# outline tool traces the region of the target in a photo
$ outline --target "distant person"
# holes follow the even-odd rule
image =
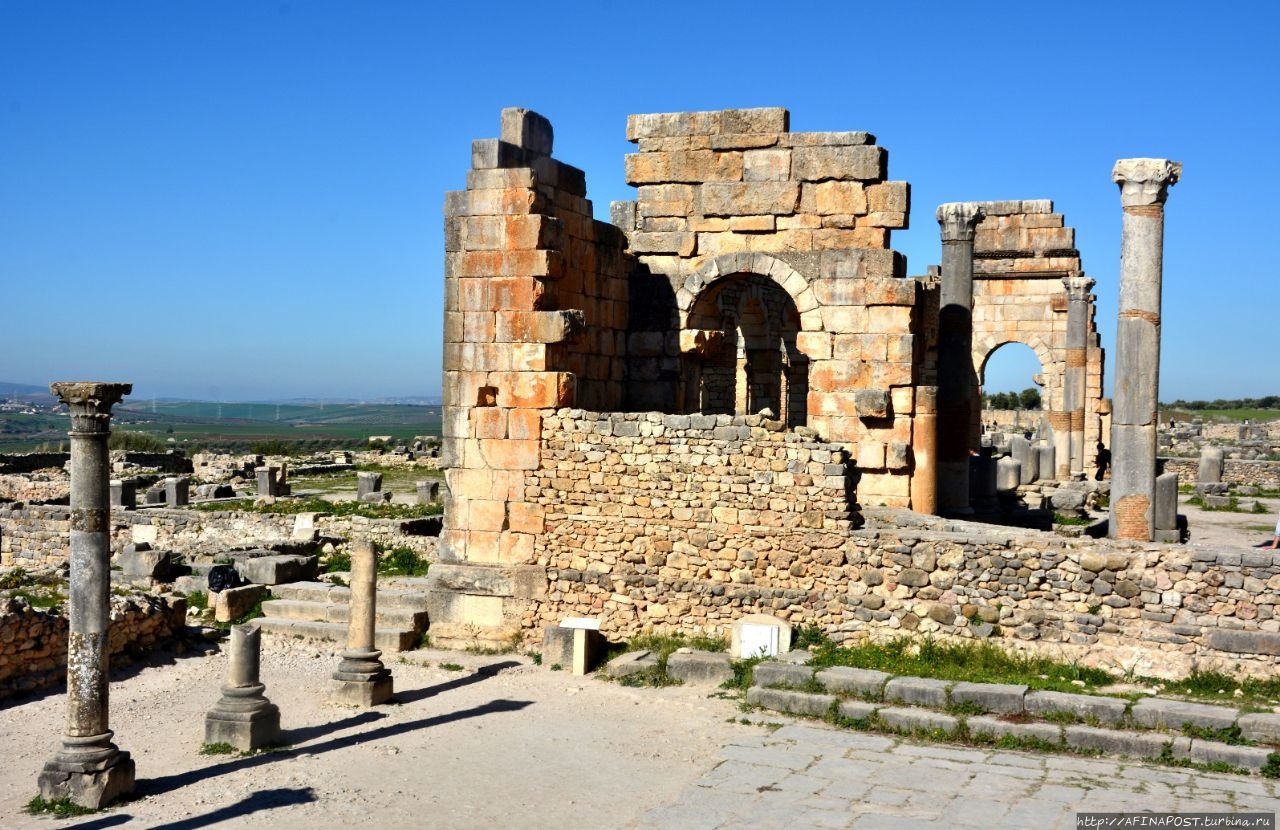
[[[1280,518],[1278,518],[1274,536],[1272,543],[1267,547],[1270,549],[1280,549]]]
[[[1104,442],[1098,442],[1096,450],[1096,457],[1095,461],[1097,468],[1094,479],[1098,481],[1103,481],[1105,472],[1111,461],[1111,453],[1105,446]]]

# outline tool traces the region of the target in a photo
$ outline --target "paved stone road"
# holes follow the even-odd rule
[[[1125,761],[928,744],[795,722],[765,736],[736,738],[722,749],[722,762],[666,806],[649,810],[635,826],[639,830],[696,830],[716,828],[853,828],[1032,828],[1036,830],[1075,829],[1076,812],[1280,812],[1280,782],[1254,777],[1223,775]]]

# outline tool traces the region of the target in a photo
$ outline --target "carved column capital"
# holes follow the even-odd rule
[[[977,225],[985,215],[979,203],[973,202],[942,203],[937,209],[936,217],[941,227],[941,242],[966,242],[973,241]]]
[[[1113,179],[1120,187],[1123,207],[1161,205],[1166,201],[1168,188],[1179,181],[1182,171],[1182,163],[1164,159],[1142,158],[1118,159],[1111,174]]]
[[[1077,274],[1063,278],[1063,282],[1069,301],[1078,302],[1088,300],[1092,289],[1096,283],[1093,279],[1081,274]]]
[[[54,382],[50,384],[50,392],[71,409],[73,431],[82,432],[108,432],[112,407],[133,390],[130,383],[85,382]]]

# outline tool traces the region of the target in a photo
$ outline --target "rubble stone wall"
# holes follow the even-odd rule
[[[748,426],[733,419],[707,427],[652,414],[625,417],[562,411],[544,423],[544,466],[527,479],[546,515],[546,531],[537,538],[534,563],[546,572],[546,590],[521,601],[521,622],[526,638],[537,640],[543,627],[575,615],[600,618],[604,635],[617,641],[648,631],[724,637],[732,620],[749,613],[770,613],[799,625],[816,624],[838,640],[855,641],[910,632],[944,638],[989,639],[1009,648],[1156,676],[1183,676],[1196,666],[1260,674],[1274,672],[1280,652],[1280,561],[1266,552],[1204,551],[1177,545],[1138,545],[941,520],[898,510],[868,510],[878,527],[853,530],[843,492],[839,447]]]
[[[1257,461],[1228,458],[1224,460],[1222,482],[1235,485],[1253,486],[1274,489],[1280,488],[1280,462],[1268,461]],[[1183,458],[1161,457],[1166,472],[1174,472],[1178,474],[1180,484],[1195,484],[1199,473],[1199,458]]]
[[[17,693],[30,692],[55,685],[65,678],[68,622],[64,611],[33,608],[25,598],[0,597],[0,701]],[[112,656],[155,647],[185,628],[186,601],[145,595],[111,596],[109,651]]]
[[[133,542],[146,542],[154,548],[198,557],[292,541],[300,544],[313,537],[308,533],[295,534],[301,521],[298,516],[229,511],[221,512],[169,509],[112,512],[112,550],[118,552]],[[67,561],[70,529],[70,508],[65,506],[32,506],[18,509],[0,509],[0,565],[32,567],[61,565]],[[388,546],[408,546],[428,560],[435,560],[436,537],[405,534],[402,520],[303,514],[302,525],[310,521],[317,537],[338,539],[367,538]]]

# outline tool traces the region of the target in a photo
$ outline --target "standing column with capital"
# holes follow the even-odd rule
[[[1117,160],[1111,177],[1120,187],[1123,213],[1119,308],[1116,341],[1116,373],[1112,421],[1112,473],[1109,532],[1112,538],[1150,542],[1154,537],[1154,506],[1156,481],[1157,423],[1164,208],[1169,187],[1179,180],[1182,168],[1179,163],[1164,159],[1137,158]]]
[[[71,409],[71,499],[69,618],[67,665],[67,718],[61,747],[39,774],[40,795],[50,801],[68,799],[86,808],[98,809],[134,789],[135,762],[112,743],[113,734],[108,725],[110,573],[109,446],[111,408],[132,390],[131,384],[92,382],[60,382],[50,384],[50,391]]]
[[[1066,365],[1064,376],[1064,409],[1069,417],[1069,458],[1058,462],[1059,469],[1068,463],[1070,477],[1079,479],[1085,476],[1085,403],[1087,392],[1087,356],[1090,292],[1096,282],[1080,273],[1063,279],[1068,299]]]
[[[972,511],[969,502],[969,453],[975,449],[972,426],[978,413],[978,386],[972,356],[973,255],[976,227],[983,217],[981,206],[973,201],[941,204],[935,213],[941,229],[942,257],[938,345],[937,424],[937,470],[936,507],[939,515],[970,515]]]

